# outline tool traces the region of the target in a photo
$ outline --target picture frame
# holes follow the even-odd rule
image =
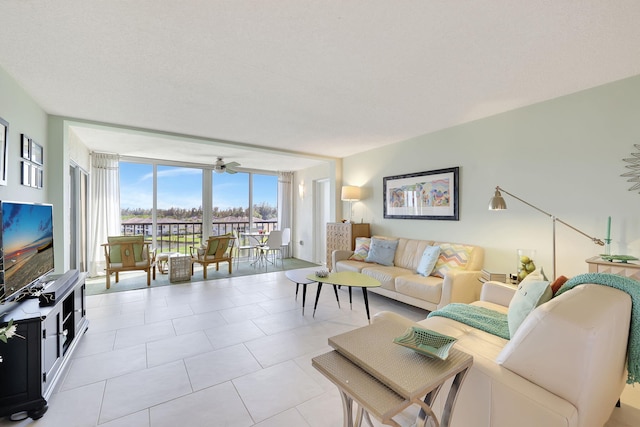
[[[31,186],[31,164],[25,161],[22,161],[22,172],[21,176],[22,176],[21,184],[25,186]]]
[[[383,177],[383,187],[384,201],[383,212],[384,218],[397,219],[451,220],[459,221],[459,167],[448,168],[393,176]]]
[[[7,185],[7,177],[8,155],[8,133],[9,123],[0,117],[0,185]]]
[[[21,134],[21,157],[27,160],[31,160],[31,139],[25,134]]]
[[[38,165],[42,165],[43,163],[43,147],[35,142],[36,141],[31,140],[30,151],[31,156],[30,158],[32,162],[37,164]]]

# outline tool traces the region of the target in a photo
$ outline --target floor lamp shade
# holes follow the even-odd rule
[[[553,270],[553,279],[556,279],[556,241],[555,224],[558,222],[590,239],[594,243],[598,245],[604,246],[604,242],[597,238],[591,236],[571,225],[549,213],[528,202],[497,186],[494,195],[489,202],[489,210],[503,210],[507,209],[506,203],[501,193],[502,192],[549,217],[552,221],[552,248]]]

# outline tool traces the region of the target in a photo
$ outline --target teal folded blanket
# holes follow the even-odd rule
[[[440,309],[429,313],[428,318],[438,316],[448,318],[465,324],[475,328],[508,340],[510,337],[507,318],[507,315],[487,308],[459,303],[451,303]]]
[[[624,291],[630,295],[632,302],[631,318],[629,336],[627,351],[627,369],[628,371],[627,384],[640,383],[640,282],[636,280],[614,274],[602,273],[589,273],[576,276],[569,280],[557,291],[556,296],[567,291],[578,285],[591,283],[608,286]]]

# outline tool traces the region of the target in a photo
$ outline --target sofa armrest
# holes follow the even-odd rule
[[[445,275],[442,287],[442,294],[441,299],[437,307],[439,309],[452,302],[463,303],[470,303],[478,300],[482,283],[479,280],[482,271],[450,270]]]
[[[507,307],[509,306],[511,300],[517,289],[515,286],[503,283],[492,281],[488,281],[483,284],[480,295],[480,300],[493,303]]]
[[[349,250],[334,250],[332,253],[332,265],[335,269],[336,264],[338,261],[347,260],[353,253],[353,251]]]
[[[593,420],[593,425],[603,425],[624,387],[625,368],[631,311],[631,299],[626,293],[615,288],[592,284],[586,284],[574,288],[541,305],[528,315],[495,360],[498,364],[572,403],[584,419]]]

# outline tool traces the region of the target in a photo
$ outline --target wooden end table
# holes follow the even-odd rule
[[[337,386],[341,394],[345,427],[360,426],[364,418],[372,425],[369,414],[380,420],[383,424],[400,427],[393,417],[415,403],[421,407],[415,426],[425,427],[431,418],[435,425],[449,426],[458,392],[467,373],[473,362],[472,356],[452,347],[446,360],[430,358],[393,342],[393,338],[402,335],[406,329],[406,325],[393,319],[385,319],[367,326],[330,338],[329,343],[335,350],[312,359],[312,365]],[[439,421],[431,406],[444,382],[453,376],[453,380]],[[353,401],[359,405],[354,425],[353,417]],[[375,352],[370,349],[375,346]]]
[[[318,282],[318,286],[315,300],[313,317],[315,314],[323,283],[325,283],[333,285],[335,294],[338,301],[338,306],[340,307],[339,299],[337,291],[337,286],[345,286],[349,288],[349,294],[350,304],[352,308],[352,287],[360,287],[363,292],[363,296],[368,320],[370,321],[370,317],[368,301],[367,288],[380,287],[381,283],[377,279],[358,272],[345,271],[345,272],[330,273],[327,277],[319,277],[314,273],[308,275],[306,279]]]

